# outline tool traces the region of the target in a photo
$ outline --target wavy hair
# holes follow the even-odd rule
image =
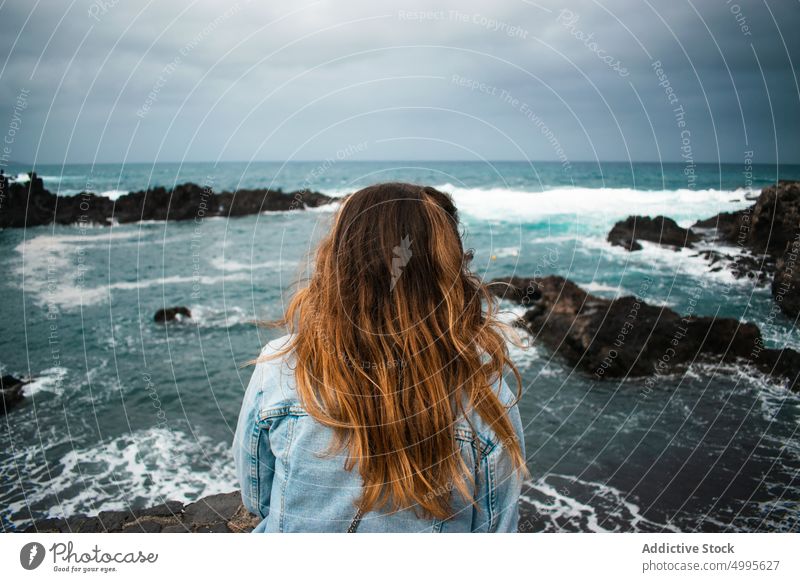
[[[518,400],[521,390],[521,377],[509,356],[505,340],[507,328],[496,317],[496,302],[481,281],[468,270],[469,256],[464,254],[455,205],[449,196],[433,188],[401,183],[386,183],[369,186],[346,197],[336,215],[330,233],[319,243],[310,280],[293,295],[279,324],[294,334],[282,350],[256,360],[278,358],[292,351],[296,361],[295,377],[299,397],[308,414],[335,432],[328,453],[348,449],[346,471],[357,467],[364,485],[357,503],[365,513],[374,509],[398,510],[412,506],[423,516],[445,519],[452,514],[449,492],[456,491],[474,505],[472,471],[462,460],[455,436],[456,420],[474,409],[504,445],[517,470],[527,474],[521,446],[495,387],[507,367],[516,379]]]

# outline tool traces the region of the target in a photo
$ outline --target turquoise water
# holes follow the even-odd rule
[[[187,500],[236,488],[228,449],[249,370],[241,367],[275,332],[257,328],[250,321],[277,318],[319,235],[327,230],[334,207],[191,223],[143,223],[109,227],[54,226],[0,231],[2,285],[0,357],[3,373],[34,377],[26,401],[4,419],[4,446],[0,452],[0,501],[4,529],[23,527],[33,517],[68,515],[150,505],[166,499]],[[647,399],[638,398],[641,381],[593,383],[537,345],[513,352],[526,382],[521,406],[532,480],[526,488],[522,512],[535,518],[536,530],[726,529],[748,531],[796,528],[800,502],[800,398],[741,369],[695,365],[686,374],[663,378]],[[612,223],[630,214],[667,214],[685,226],[721,211],[746,207],[753,192],[777,179],[800,179],[800,167],[754,167],[750,177],[741,166],[696,165],[694,182],[688,183],[683,165],[623,164],[492,163],[333,162],[95,166],[39,166],[47,188],[67,196],[84,189],[117,194],[150,186],[211,179],[217,189],[255,187],[310,188],[337,195],[372,182],[399,179],[429,184],[451,191],[462,214],[467,246],[475,249],[474,269],[482,278],[553,273],[566,276],[596,294],[608,297],[639,292],[646,276],[655,279],[644,299],[685,313],[700,281],[704,282],[696,312],[759,322],[770,345],[800,347],[800,334],[782,314],[772,318],[769,290],[709,269],[692,251],[675,252],[650,245],[632,254],[604,242]],[[190,306],[193,320],[166,327],[152,323],[154,311],[173,304]],[[519,309],[504,305],[510,319]],[[29,169],[14,166],[12,175]]]

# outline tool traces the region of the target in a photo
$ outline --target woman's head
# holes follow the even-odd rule
[[[380,338],[390,342],[402,337],[414,338],[427,332],[443,333],[459,331],[452,327],[452,319],[480,315],[479,298],[468,290],[474,287],[466,273],[456,210],[450,198],[434,189],[399,183],[387,183],[365,188],[346,198],[336,217],[330,236],[322,242],[318,250],[311,291],[327,315],[341,316],[358,331],[376,339],[377,358],[385,356]]]
[[[450,197],[432,188],[400,183],[386,183],[367,187],[345,198],[334,220],[330,234],[320,242],[310,282],[291,299],[283,323],[297,333],[284,351],[295,351],[297,389],[307,411],[319,421],[333,428],[337,438],[333,448],[348,447],[348,470],[357,467],[365,485],[360,504],[365,511],[386,507],[397,509],[417,505],[426,516],[447,517],[450,505],[448,496],[430,492],[455,490],[469,500],[471,479],[455,443],[455,422],[465,410],[475,409],[506,445],[519,468],[525,470],[519,444],[495,388],[506,366],[520,379],[508,356],[504,337],[494,316],[492,296],[470,272],[460,236],[456,209]]]

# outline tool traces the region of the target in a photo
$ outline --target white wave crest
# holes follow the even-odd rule
[[[99,194],[112,200],[116,200],[121,197],[129,193],[129,190],[125,190],[111,189],[113,190],[104,191]]]
[[[57,366],[40,371],[23,389],[23,393],[27,398],[43,391],[58,395],[63,395],[64,381],[69,373],[68,369],[60,366]]]
[[[609,224],[631,215],[665,215],[674,219],[684,227],[699,219],[708,217],[722,211],[731,211],[752,205],[752,200],[746,200],[750,190],[695,190],[687,189],[652,191],[623,188],[598,188],[562,187],[536,192],[502,188],[462,188],[448,183],[435,187],[452,195],[457,206],[462,213],[483,219],[519,222],[535,222],[559,215],[570,215],[585,218],[585,222]]]
[[[638,505],[630,501],[626,493],[606,484],[584,480],[568,475],[549,474],[533,482],[527,482],[520,499],[520,530],[529,531],[534,528],[546,531],[604,532],[635,531],[639,532],[680,531],[675,525],[657,523],[643,516]]]
[[[248,281],[250,276],[242,272],[216,276],[196,275],[177,275],[132,281],[122,281],[96,286],[85,286],[86,274],[91,267],[84,261],[78,261],[78,255],[86,248],[107,246],[113,241],[131,239],[141,236],[137,231],[111,232],[88,235],[41,235],[22,242],[15,249],[22,257],[15,270],[26,293],[32,295],[40,305],[64,309],[71,309],[106,301],[113,291],[128,291],[157,286],[166,286],[182,284],[203,285],[214,285],[224,281]]]
[[[134,432],[89,448],[72,450],[59,460],[59,473],[40,490],[49,496],[56,492],[61,502],[49,509],[48,514],[53,517],[70,517],[81,513],[92,514],[105,510],[125,510],[133,506],[140,507],[162,503],[168,500],[188,502],[208,495],[236,490],[236,481],[227,445],[202,436],[196,439],[184,433],[158,427]],[[198,470],[199,465],[205,465],[204,470]]]

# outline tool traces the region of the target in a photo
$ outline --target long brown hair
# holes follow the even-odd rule
[[[402,183],[385,183],[367,187],[344,198],[329,235],[320,242],[309,282],[292,297],[280,324],[295,334],[281,352],[264,357],[269,360],[293,352],[296,360],[295,376],[298,394],[307,412],[321,423],[334,429],[334,440],[328,452],[348,450],[347,471],[357,465],[364,486],[358,503],[364,512],[388,507],[392,511],[416,505],[424,516],[446,519],[451,513],[450,491],[456,491],[472,502],[473,476],[460,455],[455,435],[456,419],[474,409],[508,451],[517,469],[527,474],[521,446],[495,389],[506,367],[515,375],[519,399],[522,379],[509,357],[502,324],[496,319],[495,299],[469,270],[459,233],[457,211],[449,196],[432,188]]]

